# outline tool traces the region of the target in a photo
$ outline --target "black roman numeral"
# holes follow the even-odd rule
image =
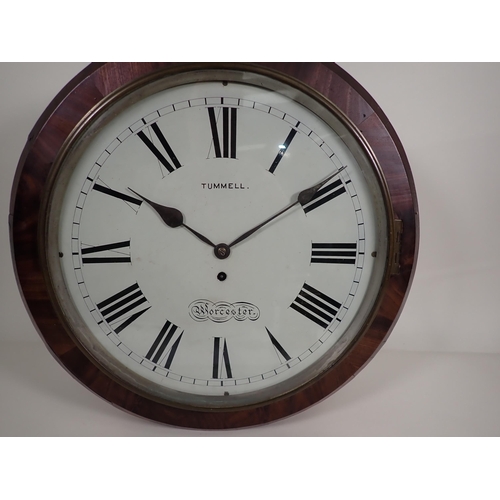
[[[145,308],[128,316],[126,315],[135,309],[139,306],[147,301],[138,284],[136,283],[111,296],[107,299],[102,301],[96,305],[104,318],[109,325],[123,321],[117,327],[113,327],[115,333],[119,333],[128,326],[150,308],[150,306]]]
[[[153,123],[149,128],[153,131],[170,160],[170,162],[154,143],[152,139],[144,132],[144,129],[137,133],[137,135],[148,148],[166,169],[171,173],[176,169],[182,167],[180,163],[169,144],[162,132],[157,123]]]
[[[216,116],[216,108],[212,107],[207,107],[211,130],[215,156],[217,158],[229,158],[236,159],[236,147],[237,113],[237,108],[222,107],[218,107],[218,116]],[[220,120],[217,120],[222,113],[222,126],[220,126]],[[220,137],[222,137],[222,143],[221,145]]]
[[[327,185],[319,190],[314,196],[311,201],[303,206],[305,213],[307,213],[317,208],[340,195],[346,192],[346,190],[341,180],[338,179],[332,183]]]
[[[281,357],[285,359],[285,361],[289,361],[291,358],[289,355],[282,346],[266,327],[266,330],[271,341],[274,347]]]
[[[272,174],[274,172],[281,161],[297,132],[297,129],[292,129],[283,143],[279,145],[279,151],[274,160],[269,170]],[[298,121],[296,127],[301,123]]]
[[[137,205],[135,206],[140,207],[142,203],[142,200],[138,199],[127,194],[125,194],[102,185],[96,183],[92,188],[96,191],[115,198],[120,199],[124,201],[128,204]]]
[[[351,264],[354,265],[356,260],[356,243],[312,243],[312,250],[311,263],[347,264]]]
[[[317,324],[325,328],[331,323],[341,306],[341,304],[330,297],[319,291],[306,283],[305,283],[297,297],[292,303],[290,307]]]
[[[182,331],[174,343],[170,346],[171,342],[178,327],[167,320],[151,347],[146,355],[146,359],[148,359],[154,363],[160,364],[168,353],[164,366],[165,368],[170,369],[172,361],[176,353],[183,334]]]
[[[130,250],[130,240],[114,243],[95,246],[87,246],[81,250],[83,264],[110,263],[131,263]],[[90,257],[86,255],[101,253],[104,255]],[[128,252],[121,251],[115,252],[119,249],[128,249]]]
[[[231,368],[226,340],[225,338],[217,337],[214,338],[213,361],[213,367],[212,378],[217,379],[223,378],[222,375],[223,370],[225,367],[226,374],[226,378],[232,378],[232,372]]]

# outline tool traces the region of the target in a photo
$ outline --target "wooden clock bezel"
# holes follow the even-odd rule
[[[61,319],[51,297],[50,287],[46,281],[39,237],[40,228],[43,224],[43,199],[52,171],[52,167],[69,137],[83,119],[101,102],[130,83],[159,71],[183,69],[187,65],[179,63],[96,63],[88,66],[61,90],[40,118],[30,134],[19,162],[13,186],[10,215],[11,241],[17,280],[26,305],[42,338],[57,360],[77,379],[95,393],[115,405],[140,416],[172,425],[195,428],[218,429],[258,425],[291,415],[308,407],[334,392],[356,375],[381,347],[389,335],[401,311],[410,288],[415,268],[418,246],[418,214],[415,188],[409,164],[400,141],[388,119],[368,93],[349,75],[337,65],[329,63],[261,63],[255,67],[267,72],[278,72],[282,77],[294,79],[318,92],[338,107],[360,132],[373,153],[385,178],[393,214],[398,221],[398,259],[384,286],[384,290],[370,325],[343,357],[324,373],[309,383],[286,395],[257,406],[216,410],[179,408],[162,403],[135,392],[114,380],[112,376],[91,360],[77,344]]]

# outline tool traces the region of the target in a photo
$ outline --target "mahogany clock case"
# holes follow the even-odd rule
[[[11,242],[17,280],[27,308],[44,341],[57,360],[77,379],[92,391],[116,406],[143,417],[177,426],[209,429],[239,427],[263,424],[298,412],[328,396],[354,377],[381,347],[394,327],[410,288],[415,268],[418,245],[418,214],[416,194],[410,167],[401,143],[384,113],[363,87],[338,66],[330,63],[263,63],[255,65],[219,64],[214,66],[231,69],[250,68],[258,72],[275,75],[311,89],[333,103],[361,135],[378,163],[387,187],[387,194],[394,217],[390,237],[394,242],[386,279],[370,321],[345,353],[334,365],[309,382],[278,398],[239,408],[205,410],[181,405],[170,405],[147,396],[120,381],[88,355],[69,329],[56,304],[44,260],[43,239],[43,211],[53,167],[70,136],[83,120],[88,120],[98,105],[126,86],[155,74],[183,71],[194,66],[177,63],[107,63],[90,65],[74,78],[54,99],[33,128],[19,162],[13,186],[10,214]]]

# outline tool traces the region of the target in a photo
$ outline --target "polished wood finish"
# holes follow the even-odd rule
[[[143,417],[177,426],[212,429],[248,426],[269,422],[302,410],[326,397],[354,377],[384,343],[395,323],[408,293],[415,268],[418,243],[418,217],[416,196],[411,172],[402,145],[388,119],[367,92],[341,68],[334,64],[306,63],[262,63],[260,67],[279,72],[297,79],[321,93],[338,106],[361,131],[378,159],[386,179],[395,216],[402,221],[403,231],[401,241],[399,273],[391,276],[371,326],[339,362],[320,377],[295,392],[257,407],[218,411],[200,411],[171,407],[140,395],[116,382],[84,353],[66,330],[51,301],[49,290],[42,271],[43,265],[40,261],[39,236],[41,203],[53,163],[66,138],[82,118],[98,103],[109,94],[136,79],[167,68],[174,69],[183,65],[178,63],[110,63],[91,65],[73,79],[56,97],[38,121],[30,135],[20,160],[14,183],[11,204],[11,242],[18,282],[27,307],[43,339],[58,361],[81,382],[95,393],[117,406]]]

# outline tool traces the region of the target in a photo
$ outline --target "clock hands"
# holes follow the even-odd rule
[[[297,200],[286,207],[276,214],[244,233],[231,243],[227,245],[223,243],[216,245],[207,238],[184,223],[184,216],[179,210],[171,207],[164,206],[150,200],[129,187],[128,189],[146,202],[157,213],[167,226],[174,228],[182,226],[192,233],[196,237],[214,249],[215,256],[220,259],[224,259],[228,257],[233,246],[243,241],[273,220],[294,207],[299,204],[303,206],[312,200],[321,187],[344,170],[347,166],[343,166],[323,180],[313,186],[302,191],[297,195]]]
[[[230,248],[244,240],[273,220],[289,210],[299,204],[303,206],[312,200],[321,187],[344,170],[348,166],[343,166],[335,172],[323,180],[313,186],[306,189],[300,192],[297,197],[297,200],[289,205],[279,212],[248,231],[244,233],[227,246]]]
[[[178,210],[174,208],[161,205],[150,200],[135,191],[129,187],[129,190],[141,198],[155,210],[156,212],[168,227],[174,228],[182,226],[185,228],[202,241],[213,248],[217,246],[207,238],[187,225],[183,222],[184,218],[182,213]]]

